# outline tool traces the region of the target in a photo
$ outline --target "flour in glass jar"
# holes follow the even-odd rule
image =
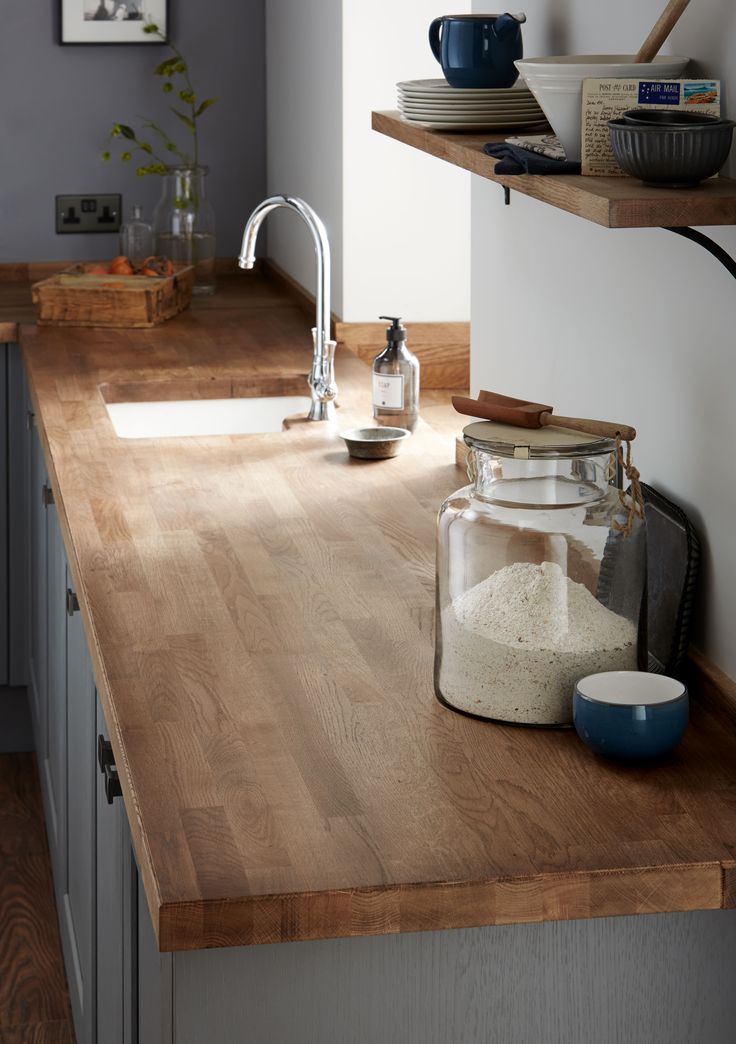
[[[569,724],[572,719],[572,695],[575,682],[591,672],[637,668],[637,630],[632,622],[603,606],[584,585],[569,579],[555,562],[536,564],[520,562],[504,567],[451,601],[441,613],[442,651],[439,686],[445,700],[457,708],[500,721],[542,725]]]

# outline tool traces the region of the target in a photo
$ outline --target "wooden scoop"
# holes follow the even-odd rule
[[[664,10],[655,24],[635,57],[635,63],[651,62],[658,53],[662,45],[670,34],[675,25],[688,5],[689,0],[669,0]]]
[[[478,399],[460,396],[452,396],[453,407],[461,414],[520,427],[537,428],[549,425],[554,425],[607,438],[615,439],[619,433],[624,441],[633,441],[636,436],[636,430],[632,426],[596,420],[553,415],[553,407],[481,390]]]

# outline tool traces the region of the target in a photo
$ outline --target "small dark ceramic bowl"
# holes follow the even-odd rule
[[[353,429],[339,433],[340,437],[344,440],[350,456],[361,459],[385,459],[395,456],[399,451],[404,439],[411,435],[410,430],[398,427],[378,426],[373,428]]]
[[[623,113],[620,118],[625,122],[638,125],[642,124],[650,126],[682,127],[687,128],[705,126],[723,122],[721,118],[713,115],[679,110],[669,111],[638,109],[632,109]]]
[[[589,675],[577,682],[573,698],[573,717],[576,731],[585,744],[596,753],[617,759],[630,760],[654,758],[671,751],[681,739],[688,723],[689,703],[687,688],[680,682],[666,676],[633,671],[615,671]]]
[[[730,150],[735,122],[728,120],[717,120],[713,123],[677,127],[648,124],[637,124],[618,119],[609,121],[613,155],[624,172],[640,179],[646,184],[662,187],[689,188],[717,173],[726,161]]]

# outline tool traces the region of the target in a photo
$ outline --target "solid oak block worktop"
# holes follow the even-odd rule
[[[433,693],[434,540],[437,508],[464,479],[454,465],[454,428],[441,434],[423,423],[398,457],[382,462],[351,462],[337,433],[327,425],[299,423],[283,434],[129,441],[115,437],[102,397],[162,381],[160,393],[237,394],[239,387],[308,372],[311,350],[310,323],[275,284],[244,274],[225,281],[230,288],[153,331],[21,329],[31,390],[153,923],[162,951],[620,914],[709,909],[736,905],[736,742],[732,720],[716,700],[693,703],[692,723],[678,752],[657,766],[627,767],[595,758],[571,732],[504,727],[469,719],[439,705]],[[335,360],[341,401],[339,429],[370,422],[370,370],[342,349]]]

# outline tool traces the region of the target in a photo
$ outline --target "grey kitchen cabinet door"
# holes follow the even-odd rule
[[[8,493],[8,437],[7,414],[7,362],[9,345],[0,343],[0,687],[8,686],[9,682],[9,602],[8,567],[9,563],[8,544],[8,518],[9,514]]]
[[[121,796],[115,798],[111,804],[107,800],[103,775],[98,771],[96,787],[96,817],[97,877],[96,886],[97,1040],[106,1044],[137,1044],[137,937],[138,891],[137,872],[126,814]],[[96,706],[97,734],[109,741],[109,733],[99,699]]]
[[[47,625],[47,510],[43,493],[48,487],[48,479],[39,435],[34,425],[29,432],[29,464],[28,505],[30,546],[28,583],[29,621],[29,645],[28,694],[39,770],[43,776],[43,765],[48,756],[47,708],[48,696]]]
[[[26,686],[28,682],[28,599],[29,511],[28,494],[30,450],[28,396],[20,345],[12,342],[7,349],[8,482],[8,680],[9,686]]]
[[[66,559],[56,508],[53,504],[47,504],[47,517],[47,721],[47,745],[46,756],[39,764],[57,907],[61,910],[67,889],[67,733],[66,674],[67,670]]]
[[[97,866],[96,901],[97,1019],[97,1040],[110,1044],[125,1044],[124,1027],[125,999],[124,978],[125,962],[125,917],[124,900],[125,878],[125,848],[124,825],[125,817],[120,797],[108,804],[102,772],[98,772],[96,782],[96,858]],[[97,699],[96,712],[97,734],[105,740],[110,738],[101,707]]]
[[[138,892],[138,918],[137,941],[138,963],[138,1001],[137,1005],[138,1021],[138,1044],[173,1044],[174,1039],[173,1024],[173,954],[159,952],[143,888],[139,883]]]
[[[27,391],[19,344],[3,342],[0,346],[0,686],[26,686],[28,660],[27,637],[28,511],[27,496],[29,444],[27,426]]]
[[[67,600],[66,637],[66,774],[66,838],[67,860],[66,888],[59,913],[62,942],[75,1027],[77,1044],[92,1044],[96,1039],[95,1007],[96,981],[95,945],[96,941],[96,903],[95,894],[96,872],[96,777],[96,696],[92,665],[87,648],[80,612]],[[65,593],[73,591],[73,581],[67,565]]]
[[[106,1044],[172,1044],[172,955],[159,952],[138,871],[122,797],[115,797],[110,805],[107,800],[103,775],[99,772],[97,787],[97,1039]],[[110,739],[101,704],[97,701],[97,732],[105,741]]]

